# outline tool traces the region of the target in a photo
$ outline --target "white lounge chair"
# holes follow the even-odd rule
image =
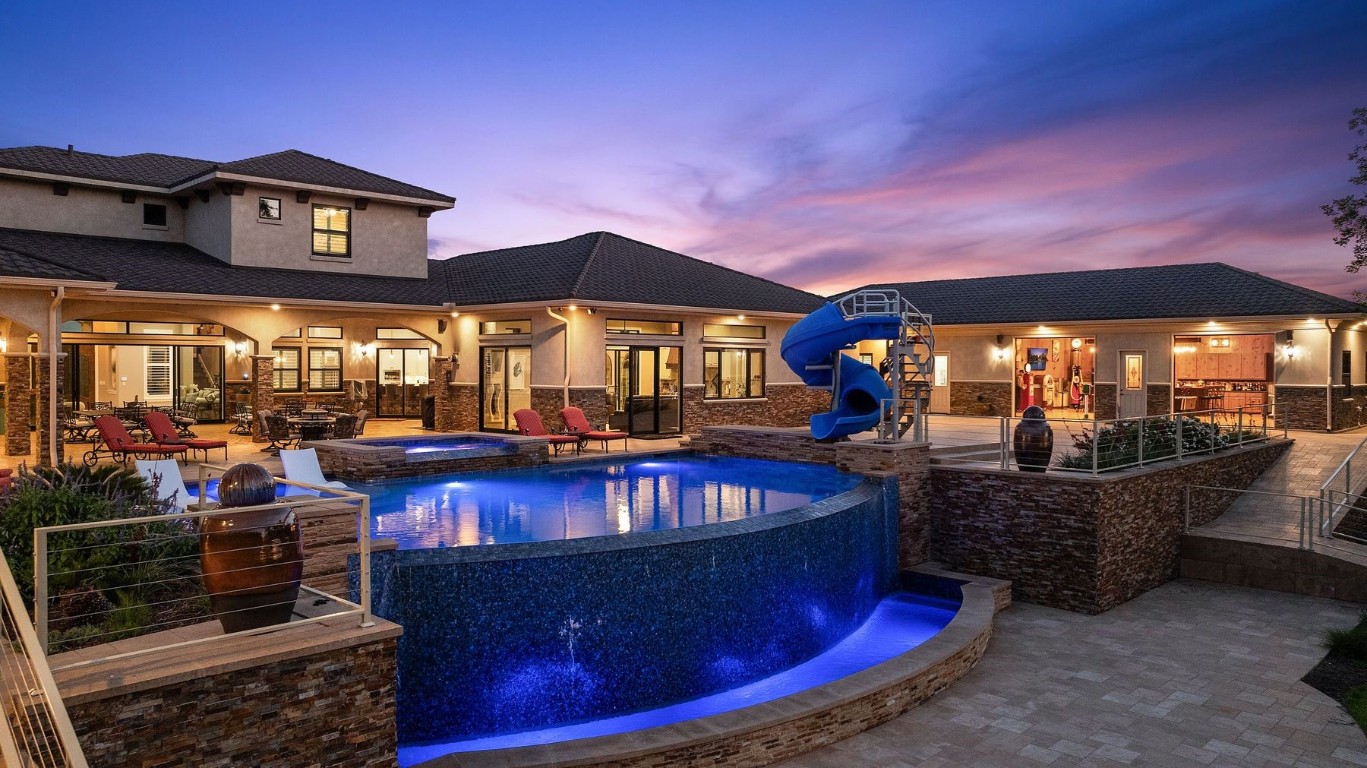
[[[174,495],[173,503],[179,511],[183,511],[187,506],[199,503],[198,496],[190,493],[186,487],[176,459],[146,460],[135,460],[137,472],[151,485],[155,484],[158,500],[169,500]]]
[[[281,450],[279,454],[283,467],[285,478],[292,481],[330,488],[349,490],[348,486],[340,481],[327,481],[323,474],[314,448],[306,449]],[[319,495],[319,492],[294,486],[287,485],[285,495]]]

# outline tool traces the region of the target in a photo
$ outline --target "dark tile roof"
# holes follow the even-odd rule
[[[932,315],[934,324],[992,324],[1149,319],[1205,319],[1253,316],[1297,316],[1304,317],[1363,312],[1356,303],[1220,263],[1192,264],[900,283],[881,283],[863,287],[895,288],[921,311]]]
[[[388,277],[312,271],[231,266],[185,244],[51,233],[0,228],[0,252],[10,252],[31,258],[35,264],[56,264],[86,276],[117,283],[120,290],[250,297],[441,306],[446,299],[440,261],[429,262],[429,276],[425,279]],[[22,276],[43,276],[21,272]]]
[[[453,197],[293,149],[255,157],[222,163],[198,159],[157,154],[114,156],[48,147],[31,146],[0,150],[0,167],[13,169],[130,184],[171,188],[216,170],[310,185],[338,187],[353,190],[410,197],[444,203],[454,203]]]
[[[693,307],[729,310],[807,313],[822,305],[824,300],[819,296],[608,232],[595,232],[557,242],[462,255],[447,260],[447,280],[452,301],[457,304],[483,304],[500,302],[573,300],[636,303],[648,305]]]
[[[58,280],[87,281],[101,282],[101,277],[74,269],[27,254],[0,247],[0,275],[31,278],[45,278]]]
[[[224,163],[218,167],[223,171],[272,179],[424,199],[454,204],[453,197],[366,171],[328,159],[291,149],[280,152]]]
[[[38,146],[0,149],[0,167],[43,173],[148,186],[170,187],[186,179],[208,172],[216,165],[212,161],[158,154],[142,154],[115,156]]]

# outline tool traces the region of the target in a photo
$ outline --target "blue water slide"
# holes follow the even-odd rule
[[[832,411],[810,417],[811,433],[820,440],[839,438],[872,429],[879,423],[881,403],[892,396],[890,389],[878,371],[871,366],[838,352],[860,341],[874,339],[897,339],[900,334],[900,318],[893,316],[865,316],[846,318],[836,305],[828,303],[795,324],[786,334],[781,345],[781,355],[786,364],[809,386],[830,389],[833,379],[833,356],[839,367],[839,391],[834,394]]]

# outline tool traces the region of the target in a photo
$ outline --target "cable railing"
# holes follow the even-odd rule
[[[0,654],[0,715],[5,720],[0,729],[0,755],[5,766],[32,766],[44,768],[86,768],[87,763],[59,693],[40,643],[6,559],[0,554],[0,632],[4,641]]]
[[[1325,507],[1323,518],[1320,523],[1320,533],[1327,536],[1332,535],[1337,519],[1361,501],[1361,496],[1367,488],[1367,472],[1363,465],[1367,463],[1367,439],[1364,439],[1341,463],[1326,481],[1320,487],[1319,495]]]
[[[1285,438],[1287,429],[1274,429],[1274,411],[1269,403],[1226,410],[1189,411],[1124,419],[1099,420],[1050,417],[1046,421],[1053,434],[1053,453],[1048,465],[1048,471],[1095,475],[1212,453],[1229,448],[1265,442],[1279,435]],[[1020,463],[1013,449],[1015,427],[1024,420],[1019,417],[951,417],[938,420],[932,416],[927,422],[934,459],[941,464],[992,465],[1005,471]]]
[[[117,659],[354,616],[361,626],[371,626],[370,571],[370,497],[365,494],[276,478],[277,499],[271,503],[229,508],[198,505],[173,513],[35,528],[34,533],[34,620],[37,646],[49,654],[98,645],[73,661],[59,660],[58,670]],[[335,594],[346,591],[347,574],[327,573],[292,542],[281,539],[279,515],[293,509],[296,526],[331,525],[331,540],[342,541],[342,548],[359,555],[359,603]],[[228,468],[207,464],[199,466],[199,499],[206,499],[211,476]],[[281,551],[298,553],[284,558]]]
[[[1184,530],[1192,530],[1193,495],[1218,494],[1223,500],[1222,509],[1241,497],[1257,504],[1266,519],[1260,523],[1241,525],[1238,531],[1240,536],[1277,542],[1289,541],[1288,521],[1294,519],[1294,531],[1298,549],[1311,551],[1315,550],[1316,517],[1320,508],[1319,499],[1311,496],[1235,488],[1199,485],[1189,485],[1184,488]]]

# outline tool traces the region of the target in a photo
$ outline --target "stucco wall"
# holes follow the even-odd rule
[[[182,242],[185,235],[185,213],[173,198],[138,192],[134,203],[123,203],[120,191],[71,186],[66,196],[54,195],[52,182],[34,182],[11,179],[0,179],[0,198],[6,202],[0,206],[0,227],[149,240],[164,242]],[[143,227],[143,202],[166,205],[168,226],[164,229]]]

